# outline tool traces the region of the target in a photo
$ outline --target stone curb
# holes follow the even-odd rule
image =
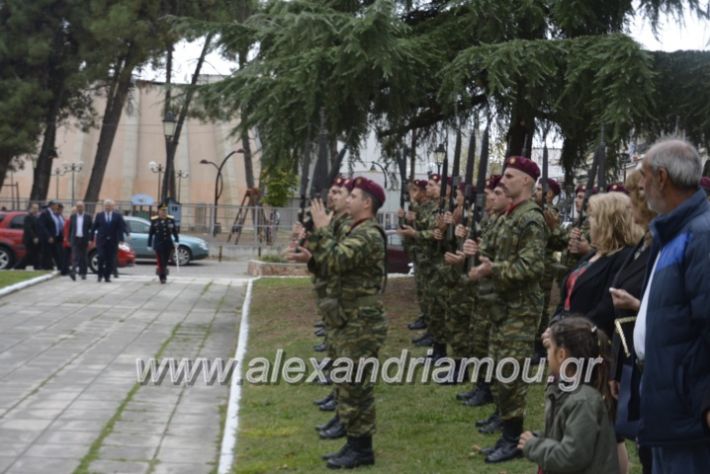
[[[58,276],[59,272],[55,271],[49,274],[36,277],[29,280],[22,281],[6,287],[0,289],[0,297],[2,297],[43,282],[49,280]]]

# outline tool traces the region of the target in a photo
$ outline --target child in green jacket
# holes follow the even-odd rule
[[[619,468],[616,443],[612,420],[613,402],[608,385],[609,363],[609,341],[605,334],[584,317],[568,317],[553,324],[544,337],[550,373],[554,380],[546,388],[545,417],[545,429],[542,437],[529,432],[522,433],[518,446],[527,458],[539,465],[539,473],[619,474]]]

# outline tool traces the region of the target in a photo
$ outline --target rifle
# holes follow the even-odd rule
[[[477,128],[477,119],[471,131],[467,154],[467,159],[465,173],[465,194],[464,199],[465,199],[462,218],[462,223],[464,226],[468,225],[468,217],[467,213],[473,204],[475,198],[474,193],[474,189],[472,184],[473,178],[473,172],[475,161],[476,134]]]
[[[600,167],[604,160],[605,150],[604,131],[604,127],[602,124],[600,135],[600,141],[595,151],[591,168],[588,176],[586,189],[581,208],[575,227],[581,228],[592,191],[595,181],[596,176]]]
[[[402,152],[397,152],[397,162],[399,166],[400,176],[400,208],[406,211],[405,208],[405,204],[410,201],[410,209],[411,207],[411,203],[409,193],[407,188],[408,184],[406,178],[406,157]],[[405,224],[405,219],[400,217],[399,222],[399,227],[403,228]]]
[[[444,158],[442,169],[442,174],[440,177],[440,188],[439,205],[438,212],[440,216],[445,212],[446,206],[446,195],[448,176],[448,153],[445,153]],[[439,241],[438,244],[439,250],[441,250],[441,245],[442,241]]]
[[[486,178],[489,155],[489,135],[491,120],[490,111],[487,111],[487,121],[485,130],[482,138],[477,180],[476,186],[474,192],[474,197],[475,205],[473,213],[473,219],[471,219],[469,235],[472,240],[477,240],[479,236],[478,233],[478,226],[483,217],[483,213],[485,204],[485,192]],[[477,256],[471,256],[468,260],[467,270],[477,265]]]
[[[550,127],[546,126],[543,129],[543,143],[542,166],[542,195],[541,206],[544,213],[546,208],[547,194],[549,189],[548,180],[548,150],[546,140],[549,128]]]
[[[459,174],[460,170],[460,159],[462,143],[462,136],[460,128],[458,128],[456,137],[452,175],[452,184],[450,192],[449,205],[449,212],[453,213],[456,206],[456,194],[460,180]],[[455,242],[455,222],[447,228],[447,237],[449,241]]]

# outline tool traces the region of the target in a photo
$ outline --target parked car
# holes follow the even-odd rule
[[[148,236],[150,227],[150,223],[147,219],[125,215],[125,219],[130,231],[130,243],[138,259],[146,259],[155,260],[155,254],[152,249],[148,248]],[[180,234],[179,238],[178,255],[180,266],[188,265],[191,261],[207,258],[209,254],[209,248],[207,242],[200,238],[184,234]],[[174,253],[171,258],[171,263],[174,263]]]
[[[387,247],[387,260],[386,264],[388,273],[401,273],[408,274],[411,268],[409,256],[405,252],[401,238],[398,234],[387,231],[388,242]]]
[[[22,242],[24,221],[27,211],[10,211],[8,212],[0,213],[0,270],[9,269],[20,259],[24,257],[26,250]],[[133,266],[136,256],[129,244],[120,244],[118,254],[118,263],[119,267]],[[97,268],[95,243],[91,241],[88,247],[89,257],[89,267],[94,274]]]

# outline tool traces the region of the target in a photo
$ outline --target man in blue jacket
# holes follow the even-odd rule
[[[706,398],[710,392],[710,245],[710,205],[703,190],[699,186],[703,166],[697,150],[684,140],[671,139],[656,143],[646,154],[641,168],[648,206],[660,214],[651,224],[653,242],[644,292],[634,332],[634,344],[643,368],[640,393],[641,407],[639,443],[652,449],[654,474],[680,474],[707,473],[710,468],[710,431],[708,427]]]
[[[118,243],[124,241],[124,235],[125,223],[121,214],[114,210],[114,202],[110,199],[104,200],[104,211],[97,213],[93,222],[92,233],[96,233],[96,245],[98,257],[98,281],[101,282],[102,278],[108,283],[112,274],[118,245]]]

